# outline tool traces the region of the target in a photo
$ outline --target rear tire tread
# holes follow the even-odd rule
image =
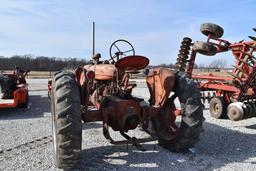
[[[55,159],[57,167],[66,169],[71,168],[79,161],[80,153],[81,149],[82,133],[81,114],[80,101],[79,90],[75,80],[74,74],[66,71],[61,71],[63,72],[56,73],[53,79],[52,96],[51,100],[53,109],[52,109],[55,120],[55,128],[56,140],[56,150]]]

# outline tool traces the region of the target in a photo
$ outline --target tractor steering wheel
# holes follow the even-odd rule
[[[110,57],[112,57],[108,60],[113,62],[110,63],[114,63],[113,64],[120,59],[125,56],[131,55],[135,55],[135,51],[134,48],[131,43],[126,40],[120,39],[118,40],[117,40],[111,44],[110,49]]]

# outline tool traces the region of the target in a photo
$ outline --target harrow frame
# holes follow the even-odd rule
[[[214,37],[214,35],[209,33],[207,36],[207,39],[205,43],[216,48],[216,53],[220,53],[224,52],[231,51],[236,61],[231,73],[229,73],[232,77],[216,76],[211,73],[208,75],[193,75],[193,69],[196,58],[198,52],[195,48],[189,49],[193,44],[191,39],[186,37],[182,41],[176,65],[179,70],[186,71],[188,75],[196,81],[201,92],[203,103],[207,99],[209,103],[213,97],[220,97],[224,99],[224,103],[228,106],[229,104],[237,102],[241,102],[244,113],[242,114],[244,118],[255,116],[256,111],[253,110],[256,109],[256,78],[255,80],[256,72],[256,58],[253,53],[256,51],[256,38],[252,36],[248,36],[254,41],[241,41],[237,43],[230,43],[229,41],[219,38]],[[208,94],[208,98],[205,94],[206,91]],[[210,95],[209,91],[214,92]],[[230,119],[237,120],[231,117]],[[190,43],[183,43],[188,42]]]

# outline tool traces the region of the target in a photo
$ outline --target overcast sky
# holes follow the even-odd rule
[[[92,22],[96,21],[96,51],[101,53],[104,59],[109,58],[109,47],[111,43],[117,39],[126,39],[132,43],[135,48],[137,54],[143,55],[148,57],[152,64],[164,64],[174,63],[180,46],[180,42],[184,36],[189,36],[195,41],[200,40],[202,41],[206,39],[200,32],[200,24],[204,22],[212,22],[221,25],[225,31],[223,38],[233,42],[237,42],[243,39],[248,40],[247,35],[256,35],[251,29],[256,26],[256,19],[255,14],[256,4],[255,0],[210,0],[212,1],[195,0],[108,0],[103,1],[97,0],[0,0],[0,56],[24,55],[25,54],[40,55],[62,57],[73,57],[90,59],[92,51]],[[196,63],[203,63],[207,64],[212,60],[218,58],[225,58],[229,65],[233,63],[234,59],[230,51],[228,54],[220,54],[215,57],[198,56]]]

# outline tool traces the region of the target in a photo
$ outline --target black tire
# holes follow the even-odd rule
[[[250,106],[250,112],[247,117],[249,118],[253,117],[256,111],[256,109],[254,104],[251,100],[248,105]]]
[[[253,101],[252,103],[254,112],[252,117],[256,117],[256,101]]]
[[[185,73],[181,72],[177,72],[175,75],[175,82],[174,91],[178,97],[181,104],[182,109],[182,120],[180,124],[180,130],[176,136],[172,137],[168,131],[168,130],[161,121],[161,117],[165,117],[170,113],[165,112],[152,118],[152,125],[154,129],[154,134],[156,134],[158,138],[159,144],[170,151],[175,152],[188,152],[189,148],[194,147],[195,143],[199,141],[199,136],[202,131],[202,124],[204,120],[203,114],[203,110],[204,106],[201,102],[200,92],[197,88],[196,84],[190,79],[188,77]]]
[[[29,95],[27,91],[26,95],[26,99],[25,103],[21,103],[19,106],[22,108],[27,108],[29,104]]]
[[[209,106],[210,113],[212,117],[217,118],[215,119],[225,118],[227,115],[226,108],[227,110],[227,105],[223,97],[215,97],[211,99]]]
[[[56,74],[53,79],[52,88],[51,98],[52,116],[52,123],[53,141],[55,157],[55,163],[58,168],[66,169],[71,168],[79,161],[81,148],[82,136],[81,110],[81,106],[80,99],[79,90],[73,73],[63,71]]]
[[[203,55],[212,56],[214,56],[217,52],[217,48],[213,45],[209,43],[205,42],[202,42],[196,41],[193,46],[193,49],[197,52]]]
[[[252,112],[250,116],[251,117],[255,117],[256,111],[256,107],[253,101],[251,101],[250,104],[252,108]]]
[[[203,23],[200,28],[201,33],[207,36],[210,35],[216,38],[221,38],[223,36],[224,32],[223,28],[218,25],[211,23]]]
[[[244,104],[246,105],[242,106],[244,113],[244,118],[249,118],[252,112],[252,106],[250,106],[250,102],[244,102]]]

